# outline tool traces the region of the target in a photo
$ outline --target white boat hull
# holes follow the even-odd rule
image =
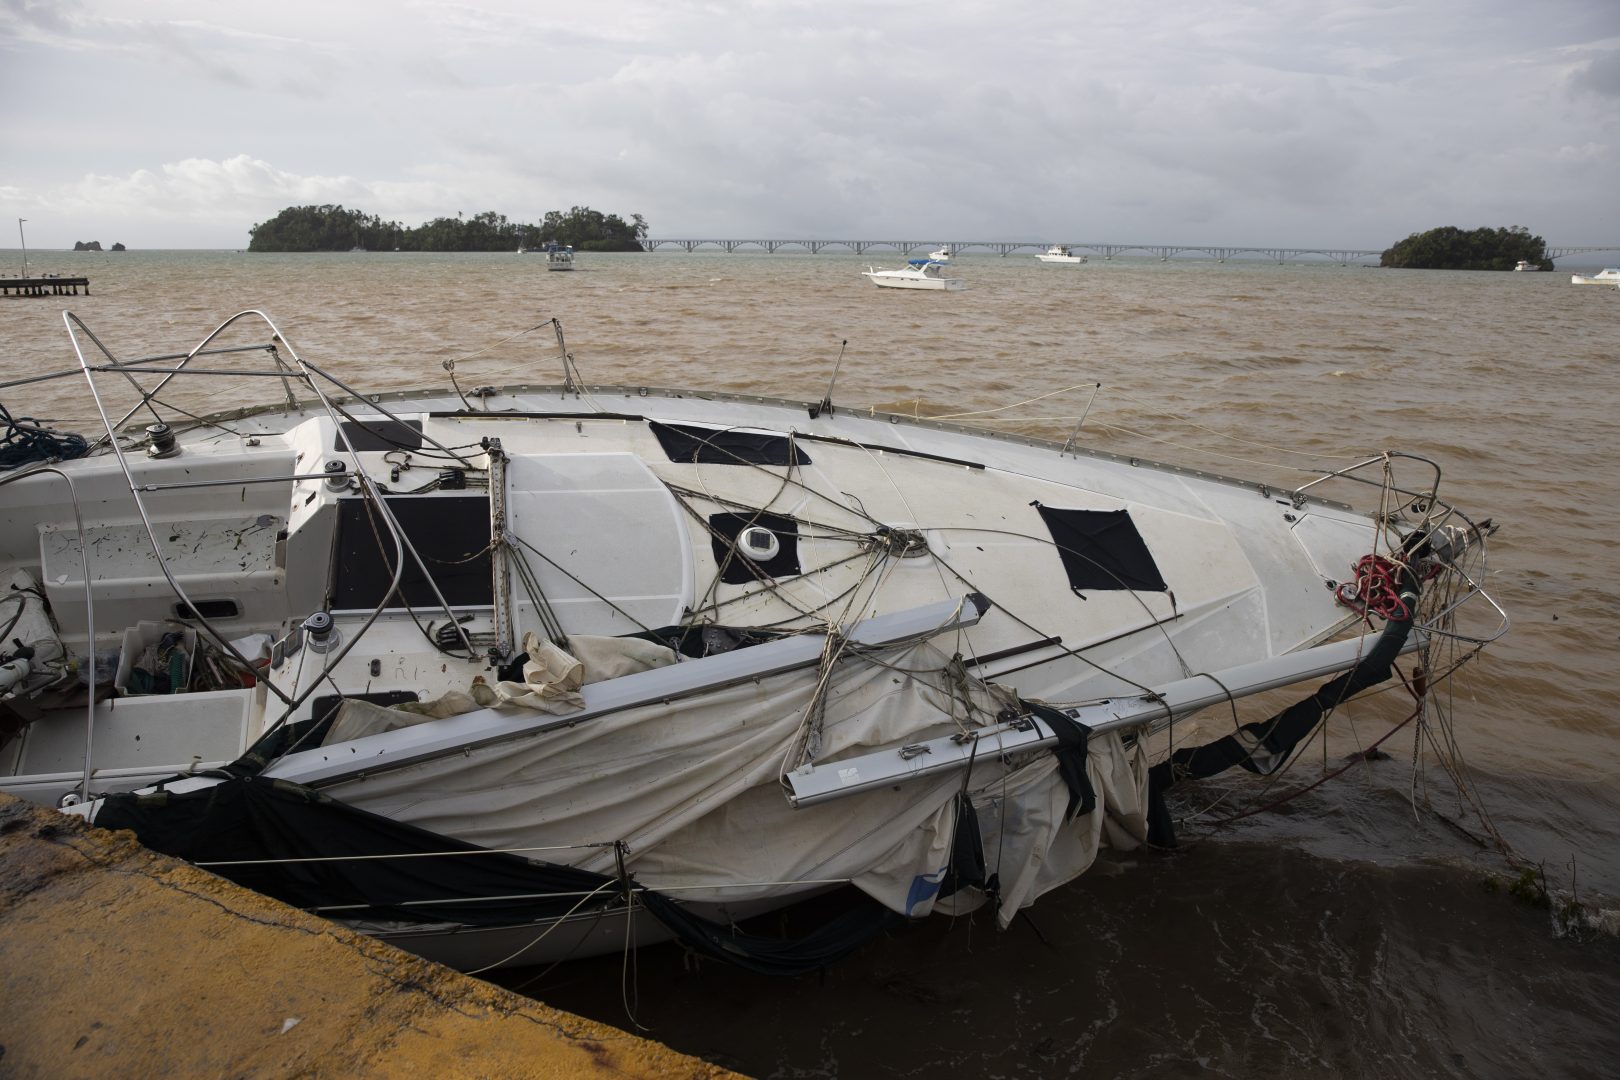
[[[942,291],[956,291],[964,289],[965,285],[960,279],[948,278],[930,278],[919,276],[906,276],[897,272],[892,275],[885,272],[866,273],[875,286],[885,288]]]

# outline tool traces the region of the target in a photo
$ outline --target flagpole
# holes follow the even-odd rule
[[[22,226],[26,219],[19,218],[19,236],[22,242],[23,277],[28,279],[28,271],[26,249],[26,242]]]

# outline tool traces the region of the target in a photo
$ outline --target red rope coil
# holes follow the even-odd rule
[[[1391,620],[1404,620],[1410,617],[1409,607],[1400,597],[1397,582],[1397,568],[1389,559],[1369,553],[1352,566],[1353,580],[1342,584],[1336,592],[1340,602],[1359,611],[1378,615]]]

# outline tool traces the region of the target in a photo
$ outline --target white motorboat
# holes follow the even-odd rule
[[[570,245],[562,245],[555,242],[550,242],[545,246],[546,262],[546,270],[551,271],[571,271],[575,268],[574,261],[575,257],[574,250]]]
[[[1620,268],[1606,268],[1593,275],[1573,274],[1571,278],[1572,284],[1581,285],[1620,285]]]
[[[1514,267],[1515,272],[1539,272],[1542,268],[1537,264],[1528,260],[1519,260]]]
[[[1038,260],[1048,263],[1071,264],[1082,264],[1088,261],[1086,256],[1074,254],[1067,245],[1051,245],[1046,252],[1035,255]]]
[[[862,273],[875,285],[888,288],[931,290],[962,290],[966,285],[959,279],[944,276],[944,265],[933,259],[909,259],[907,267],[898,269],[886,269],[871,267]]]
[[[0,790],[69,810],[268,894],[465,969],[541,962],[675,936],[702,953],[778,972],[822,965],[863,939],[847,919],[795,947],[757,945],[731,921],[843,885],[868,898],[863,934],[896,919],[989,906],[1000,923],[1089,867],[1102,847],[1131,849],[1164,824],[1163,789],[1232,764],[1272,772],[1333,705],[1382,677],[1402,650],[1470,646],[1454,616],[1480,594],[1487,522],[1475,523],[1438,497],[1439,469],[1408,455],[1384,454],[1289,490],[912,417],[716,392],[581,386],[557,328],[564,385],[358,393],[303,357],[267,316],[244,311],[182,354],[118,362],[74,315],[65,316],[77,366],[0,385],[0,392],[54,376],[85,379],[105,430],[76,436],[14,421],[0,482],[0,567],[10,582],[0,674]],[[1292,710],[1153,764],[1146,735],[1202,708],[1337,673],[1338,677]],[[161,390],[178,373],[214,380],[228,370],[284,382],[288,401],[203,418],[167,405]],[[127,413],[108,402],[135,380],[145,387]],[[1364,495],[1364,511],[1327,499],[1336,489]]]
[[[949,245],[942,245],[942,246],[929,254],[928,258],[934,262],[943,263],[947,263],[951,262],[954,254]]]

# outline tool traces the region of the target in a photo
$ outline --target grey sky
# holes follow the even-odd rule
[[[0,0],[0,247],[24,216],[30,247],[64,247],[81,238],[140,247],[245,247],[249,227],[291,204],[337,202],[413,226],[431,217],[493,209],[521,221],[577,204],[649,219],[654,236],[996,239],[1378,247],[1431,226],[1525,225],[1555,244],[1620,241],[1620,0],[1411,0],[1128,3],[1058,0],[519,2]]]

